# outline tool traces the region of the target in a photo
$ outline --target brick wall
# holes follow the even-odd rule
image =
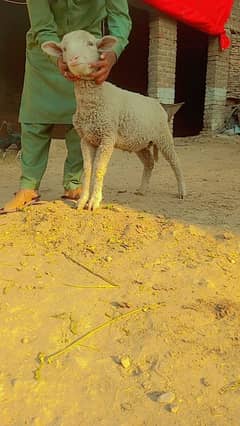
[[[231,15],[230,18],[227,23],[226,27],[230,29],[235,32],[240,32],[240,0],[234,0],[234,2]]]
[[[230,19],[228,20],[227,27],[231,34],[231,43],[229,63],[229,69],[227,91],[227,98],[238,100],[240,100],[240,0],[235,0],[234,2],[232,11]]]
[[[204,132],[214,132],[223,125],[225,114],[225,110],[228,80],[229,60],[230,53],[229,49],[220,52],[218,38],[214,37],[209,37],[208,60],[206,82],[205,102],[204,119]]]
[[[229,36],[231,39],[231,47],[225,51],[221,52],[218,46],[218,42],[217,38],[210,37],[209,42],[208,67],[207,71],[205,103],[204,122],[204,132],[214,132],[223,125],[226,113],[226,108],[227,98],[240,99],[240,80],[239,76],[240,58],[240,0],[235,0],[230,18],[226,24],[226,28]]]
[[[175,85],[176,52],[176,41],[177,37],[176,22],[162,14],[153,11],[150,15],[150,32],[149,55],[149,84],[148,91],[150,96],[158,98],[164,103],[174,103],[175,91],[174,89]]]
[[[231,36],[231,48],[229,62],[229,63],[228,85],[227,90],[227,97],[233,99],[240,100],[240,34],[238,33],[232,33]],[[240,9],[239,11],[239,22],[240,20]]]

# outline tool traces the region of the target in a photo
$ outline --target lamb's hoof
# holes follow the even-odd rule
[[[80,206],[77,202],[75,206],[73,206],[74,209],[79,210],[83,210],[83,208],[84,207]]]
[[[99,199],[94,197],[92,198],[88,201],[88,205],[87,207],[89,211],[93,211],[97,209],[97,207],[98,209],[101,203],[101,199]]]
[[[180,192],[179,191],[178,197],[181,201],[182,200],[186,197],[187,194],[185,190]]]
[[[79,210],[84,210],[82,209],[86,208],[87,204],[87,200],[83,199],[80,198],[77,202],[76,205],[76,209]]]
[[[90,202],[89,202],[87,207],[88,211],[93,211],[97,209],[98,207],[99,209],[100,203]]]
[[[144,196],[145,195],[145,191],[140,189],[140,188],[136,190],[134,194],[140,196]]]

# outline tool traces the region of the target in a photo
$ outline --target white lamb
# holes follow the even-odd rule
[[[88,32],[80,30],[66,34],[60,43],[52,42],[43,42],[42,49],[48,54],[54,56],[62,55],[70,70],[75,75],[81,76],[81,79],[74,83],[77,108],[73,118],[73,124],[81,139],[81,146],[84,163],[84,170],[83,189],[77,208],[83,208],[87,206],[89,210],[93,210],[101,204],[103,181],[110,158],[114,148],[136,153],[144,167],[139,193],[146,193],[154,164],[154,158],[149,147],[152,146],[155,153],[160,150],[173,169],[177,180],[179,198],[182,199],[186,193],[184,181],[179,161],[175,150],[172,136],[169,127],[167,113],[157,99],[148,97],[121,89],[107,82],[98,85],[89,77],[93,70],[89,65],[99,59],[100,53],[109,50],[117,43],[117,39],[111,36],[106,36],[101,39],[97,39]]]

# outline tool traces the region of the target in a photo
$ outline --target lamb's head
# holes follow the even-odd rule
[[[86,77],[94,71],[90,66],[90,64],[96,62],[102,52],[111,50],[117,42],[117,38],[110,36],[105,36],[100,39],[95,38],[93,35],[86,31],[78,30],[69,33],[65,35],[60,43],[49,41],[42,44],[42,48],[48,55],[58,57],[62,56],[64,61],[68,66],[69,69],[74,75],[79,76]]]

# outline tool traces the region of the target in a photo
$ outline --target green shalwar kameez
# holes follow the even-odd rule
[[[129,16],[127,0],[28,0],[27,3],[31,25],[30,29],[27,34],[26,63],[24,85],[22,96],[20,112],[20,120],[22,128],[22,166],[21,189],[38,189],[47,165],[51,136],[51,131],[54,124],[72,124],[72,116],[75,110],[75,100],[73,88],[73,83],[65,79],[57,68],[56,61],[46,55],[41,49],[41,44],[48,40],[60,41],[63,35],[71,31],[82,29],[90,32],[97,37],[102,37],[102,21],[107,18],[109,33],[118,38],[119,42],[114,50],[118,58],[128,42],[128,38],[131,28],[131,21]],[[79,187],[82,170],[82,158],[79,139],[74,129],[70,128],[66,135],[66,142],[68,153],[64,169],[64,186],[67,190]]]

